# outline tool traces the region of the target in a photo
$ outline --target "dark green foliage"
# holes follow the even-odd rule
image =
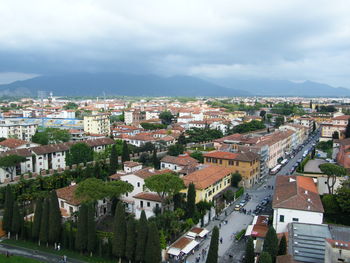
[[[14,234],[18,235],[20,231],[21,223],[20,213],[18,205],[19,204],[15,201],[13,205],[13,214],[12,219],[11,232]]]
[[[26,158],[15,154],[11,154],[0,158],[0,167],[10,174],[10,180],[13,181],[13,174],[15,170],[16,166],[22,162],[24,162]]]
[[[2,225],[3,223],[3,229],[7,232],[11,232],[12,221],[13,213],[14,198],[10,185],[7,185],[6,187],[5,198],[4,211],[3,220]]]
[[[140,123],[140,124],[142,127],[143,128],[146,130],[155,130],[164,129],[168,126],[164,124],[154,123],[148,123],[144,122],[146,123]]]
[[[350,120],[349,118],[348,123],[345,130],[345,138],[350,138]]]
[[[326,151],[330,149],[332,149],[333,145],[333,144],[332,140],[327,140],[329,141],[322,141],[317,144],[316,148],[322,150],[322,151]]]
[[[196,210],[196,203],[195,205],[196,198],[196,194],[195,185],[192,183],[190,183],[188,187],[187,195],[186,212],[187,218],[194,218]]]
[[[209,141],[223,137],[223,132],[222,134],[221,130],[213,129],[211,129],[208,127],[204,128],[193,128],[185,132],[188,134],[188,139],[187,137],[186,141],[191,142],[197,143],[202,142]]]
[[[255,263],[255,257],[254,246],[253,239],[250,237],[249,236],[246,248],[245,257],[245,263]]]
[[[45,199],[43,203],[43,210],[42,214],[40,227],[39,238],[40,242],[45,243],[49,242],[48,241],[48,230],[49,220],[48,222],[49,214],[49,200],[47,199]]]
[[[140,152],[149,152],[154,150],[155,148],[154,144],[151,142],[147,142],[141,146],[137,149],[139,153]]]
[[[153,160],[153,165],[155,169],[160,169],[160,161],[158,157],[157,156],[157,151],[155,148],[153,151],[152,162]]]
[[[242,176],[237,172],[235,173],[233,173],[231,177],[231,185],[234,187],[238,187],[239,182],[242,180]]]
[[[50,194],[49,205],[49,219],[48,217],[49,223],[48,227],[49,233],[49,242],[53,243],[58,242],[59,242],[60,238],[62,219],[57,196],[56,191],[52,190]]]
[[[161,250],[159,233],[157,227],[155,223],[150,223],[149,226],[149,230],[147,240],[145,255],[145,260],[144,258],[145,263],[157,263],[161,262]]]
[[[126,258],[130,261],[132,261],[134,260],[136,244],[136,238],[135,223],[134,219],[129,219],[127,223],[127,232],[126,239],[125,254]]]
[[[127,142],[125,141],[123,142],[122,155],[122,162],[124,163],[126,161],[130,161],[130,154]]]
[[[185,133],[181,133],[179,137],[178,136],[178,140],[177,143],[182,145],[186,145],[186,138],[184,134]]]
[[[210,245],[206,261],[206,263],[217,263],[218,261],[218,256],[219,238],[219,230],[217,226],[216,225],[213,229],[211,238]]]
[[[316,128],[316,122],[314,120],[313,125],[313,132],[315,132]]]
[[[284,234],[281,239],[279,244],[278,255],[286,255],[287,253],[287,246],[286,237]]]
[[[142,211],[141,214],[141,216],[137,226],[137,235],[136,246],[135,257],[136,261],[143,261],[145,257],[145,253],[147,238],[148,228],[148,224],[146,216],[144,211]]]
[[[95,207],[93,204],[89,204],[88,206],[87,223],[87,251],[91,253],[95,251],[96,244],[97,240],[96,232],[95,213]]]
[[[339,139],[339,132],[338,131],[334,131],[332,135],[332,139]]]
[[[35,210],[34,219],[32,230],[32,236],[36,241],[39,237],[40,227],[43,210],[43,202],[42,198],[39,198],[36,202],[35,206]]]
[[[258,263],[271,263],[273,262],[272,258],[270,254],[266,252],[262,252],[259,257],[259,259]]]
[[[303,106],[294,104],[285,103],[277,103],[279,104],[275,104],[271,110],[270,109],[271,113],[273,113],[287,116],[292,115],[303,115],[305,112],[302,107]]]
[[[271,255],[273,262],[276,257],[278,252],[278,240],[275,229],[271,226],[268,231],[266,235],[263,247],[263,251],[266,252]]]
[[[70,133],[66,130],[65,129],[53,128],[46,128],[45,130],[41,131],[37,131],[32,138],[32,142],[44,145],[56,143],[68,142],[69,141],[71,137]]]
[[[183,145],[179,144],[177,144],[169,146],[167,154],[173,156],[177,156],[181,154],[183,154],[183,153],[185,149]]]
[[[265,128],[265,124],[261,121],[254,120],[249,122],[241,124],[240,124],[234,127],[230,130],[229,129],[228,134],[240,133],[244,133],[257,130],[263,129]]]
[[[111,175],[115,174],[118,168],[118,155],[116,147],[116,145],[114,144],[111,149],[110,160],[110,175]]]
[[[75,143],[70,149],[66,156],[66,164],[70,166],[70,165],[84,163],[89,162],[93,160],[93,150],[85,143]]]
[[[161,112],[159,116],[160,121],[161,119],[162,124],[167,125],[171,124],[172,121],[174,117],[171,113],[170,111],[163,111],[165,112]]]
[[[284,124],[285,120],[283,116],[279,116],[275,118],[275,122],[274,127],[278,128],[280,126]]]
[[[190,156],[195,159],[199,161],[201,163],[205,162],[204,161],[204,158],[202,152],[198,151],[195,151],[191,153]]]
[[[87,241],[88,225],[87,227],[88,221],[88,208],[86,204],[84,202],[80,207],[78,216],[77,229],[75,243],[75,248],[80,251],[83,251],[87,249]]]
[[[68,110],[77,109],[78,107],[78,105],[76,103],[72,102],[68,102],[67,104],[63,106],[63,109]]]
[[[125,256],[126,235],[126,226],[125,209],[122,203],[123,202],[118,202],[114,218],[114,222],[113,249],[113,254],[118,257],[121,258]]]
[[[317,108],[317,112],[336,112],[337,110],[334,105],[330,105],[326,106],[322,105],[323,106],[318,107],[318,105],[316,106]]]

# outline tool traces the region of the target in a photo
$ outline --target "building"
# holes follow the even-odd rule
[[[39,146],[39,144],[34,143],[18,139],[10,138],[0,142],[0,152],[12,150],[23,149]]]
[[[19,121],[7,119],[0,121],[0,137],[7,138],[15,138],[26,141],[31,141],[33,135],[35,134],[38,127],[38,124],[34,123],[30,124]]]
[[[160,167],[163,169],[168,169],[178,173],[185,174],[195,171],[199,161],[187,155],[172,156],[166,155],[168,156],[163,157],[160,162],[161,162]]]
[[[289,223],[296,222],[315,224],[322,224],[324,211],[321,200],[319,196],[317,188],[313,180],[313,178],[300,176],[290,176],[280,175],[276,177],[274,194],[272,206],[273,210],[273,225],[277,233],[287,232],[287,227]]]
[[[350,138],[345,139],[341,140],[338,141],[339,145],[339,149],[336,157],[337,163],[345,168],[349,169],[350,167],[350,158],[349,154],[350,148]]]
[[[89,116],[84,116],[84,131],[85,133],[98,134],[109,135],[110,133],[110,125],[109,114],[105,114],[102,113]]]
[[[339,138],[343,138],[343,134],[345,130],[348,123],[348,121],[350,117],[350,115],[341,115],[343,116],[339,116],[332,118],[331,122],[321,124],[321,136],[320,140],[327,141],[327,140],[331,140],[334,133],[337,132],[339,136]]]
[[[213,151],[203,155],[204,157],[204,164],[216,165],[224,167],[231,168],[234,172],[239,173],[242,177],[241,185],[248,188],[252,187],[256,183],[257,183],[260,176],[260,159],[259,155],[253,152],[235,152]]]

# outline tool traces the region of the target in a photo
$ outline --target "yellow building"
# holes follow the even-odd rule
[[[110,123],[109,114],[105,114],[99,113],[101,114],[97,114],[89,116],[84,116],[84,131],[85,133],[94,134],[98,134],[109,135],[110,131]]]
[[[234,172],[239,173],[242,177],[241,185],[244,187],[249,188],[253,186],[254,184],[258,182],[259,177],[260,173],[260,158],[258,154],[251,152],[237,152],[237,153],[218,151],[215,151],[204,154],[204,164],[216,165],[233,169]]]
[[[229,119],[242,118],[246,116],[248,114],[244,111],[233,111],[235,112],[230,112],[229,115]]]
[[[196,203],[203,201],[209,201],[207,202],[213,201],[218,194],[225,189],[230,186],[231,182],[231,176],[235,169],[217,166],[209,166],[189,174],[183,177],[182,178],[186,187],[191,183],[195,184],[196,194]],[[186,188],[180,192],[187,194],[187,189]]]

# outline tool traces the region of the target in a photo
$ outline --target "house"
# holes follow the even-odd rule
[[[348,123],[348,121],[350,117],[350,115],[343,115],[341,116],[337,116],[331,119],[331,122],[323,123],[321,125],[321,135],[320,140],[323,141],[331,140],[334,133],[337,132],[340,138],[344,137],[342,135],[345,130]]]
[[[249,188],[253,186],[256,182],[257,184],[260,174],[260,159],[259,155],[253,152],[233,152],[217,151],[213,151],[203,155],[204,157],[204,164],[216,165],[231,168],[234,172],[239,173],[242,177],[242,183],[241,181],[242,186]]]
[[[30,123],[24,123],[23,121],[19,120],[10,119],[0,120],[0,137],[6,138],[10,138],[12,137],[23,140],[27,141],[31,141],[32,137],[35,133],[38,127],[38,124],[34,123],[28,124]]]
[[[277,233],[287,232],[287,227],[289,223],[296,222],[315,224],[322,224],[324,211],[321,200],[319,196],[317,188],[313,180],[313,178],[300,176],[290,176],[280,175],[276,177],[274,194],[272,206],[273,210],[273,225]]]
[[[13,138],[9,138],[2,141],[0,143],[0,151],[5,151],[12,150],[29,148],[39,146],[39,144],[34,143],[18,139]]]
[[[350,167],[350,158],[349,154],[350,148],[350,138],[346,138],[348,139],[338,140],[339,148],[336,158],[337,163],[345,168],[349,169]]]
[[[161,207],[162,201],[159,195],[155,193],[149,192],[141,192],[133,196],[136,205],[135,210],[135,218],[138,219],[141,217],[141,212],[144,211],[146,215],[147,218],[151,217],[155,215],[156,210],[160,211]]]
[[[168,156],[163,157],[160,162],[161,162],[160,167],[163,169],[168,169],[178,173],[187,174],[188,171],[194,171],[195,167],[197,166],[199,162],[195,159],[187,155],[172,156],[166,155]]]

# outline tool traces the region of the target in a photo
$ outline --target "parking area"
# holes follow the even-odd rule
[[[319,165],[323,164],[324,163],[328,163],[323,159],[316,159],[312,160],[309,160],[304,167],[304,172],[318,173],[322,173],[319,167]]]

